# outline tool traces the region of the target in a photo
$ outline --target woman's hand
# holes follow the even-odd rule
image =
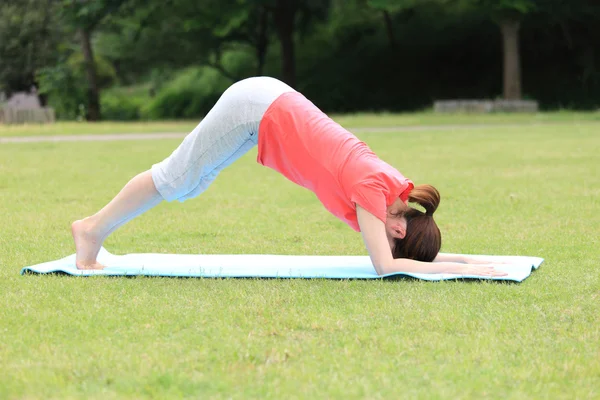
[[[489,276],[493,277],[500,276],[505,276],[509,274],[501,270],[497,270],[493,264],[468,264],[464,265],[460,265],[448,272],[450,273],[464,275]]]
[[[511,264],[511,261],[493,260],[469,256],[464,256],[462,262],[466,264]]]

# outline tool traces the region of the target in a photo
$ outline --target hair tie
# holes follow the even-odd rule
[[[402,201],[405,203],[407,202],[411,192],[414,186],[411,182],[406,189],[401,193],[399,197],[400,197],[401,201]]]

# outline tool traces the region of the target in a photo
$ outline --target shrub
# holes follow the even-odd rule
[[[87,101],[85,90],[85,81],[76,75],[68,65],[64,64],[57,64],[56,66],[46,67],[39,70],[36,77],[39,85],[39,93],[47,96],[48,104],[55,109],[57,118],[64,120],[79,120],[84,118],[85,114],[85,105]]]
[[[142,117],[149,119],[199,118],[205,115],[213,106],[222,94],[232,82],[212,68],[188,68],[177,74],[175,78],[166,84],[152,101],[142,108]]]
[[[146,84],[142,86],[124,87],[114,88],[101,92],[101,105],[102,119],[107,120],[116,120],[121,121],[136,120],[140,119],[142,107],[150,102],[149,88]]]

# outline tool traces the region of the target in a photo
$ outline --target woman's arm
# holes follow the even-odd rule
[[[490,265],[471,265],[445,261],[432,263],[422,262],[409,259],[393,259],[387,238],[384,223],[372,214],[356,204],[358,222],[366,247],[376,271],[379,275],[383,275],[396,272],[404,272],[427,273],[433,274],[438,273],[445,273],[464,274],[488,276],[502,276],[507,274],[493,269]]]
[[[450,262],[466,264],[511,264],[507,261],[497,260],[484,259],[480,257],[476,256],[472,256],[456,254],[438,254],[433,262]]]
[[[467,259],[464,255],[452,254],[438,254],[434,260],[433,262],[445,262],[464,263],[462,264],[467,263]]]

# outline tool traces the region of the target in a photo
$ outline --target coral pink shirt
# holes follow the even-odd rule
[[[293,182],[314,192],[325,208],[356,231],[360,231],[356,213],[356,203],[385,223],[387,206],[391,205],[399,197],[405,202],[414,184],[394,168],[377,157],[366,144],[336,123],[298,92],[289,92],[283,94],[272,103],[261,120],[258,138],[258,162],[279,172]]]

